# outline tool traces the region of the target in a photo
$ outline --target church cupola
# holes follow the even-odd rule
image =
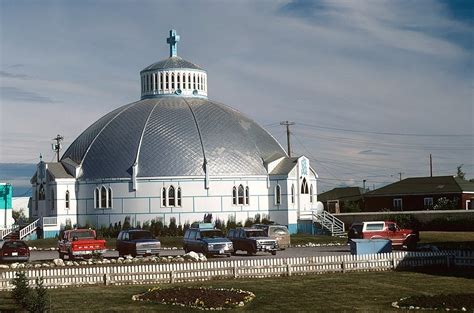
[[[166,59],[155,63],[147,67],[140,72],[141,80],[141,99],[153,98],[165,96],[194,97],[207,98],[207,72],[197,65],[183,59],[177,55],[177,44],[180,40],[180,36],[176,34],[176,30],[170,30],[169,36],[166,40],[170,47],[170,56]]]

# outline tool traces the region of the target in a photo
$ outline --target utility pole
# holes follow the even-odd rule
[[[433,175],[432,168],[432,156],[430,153],[430,177],[434,176]]]
[[[60,158],[60,154],[61,146],[60,142],[64,139],[64,137],[58,134],[55,138],[51,139],[56,141],[56,143],[53,143],[52,146],[53,152],[54,150],[57,155],[57,162],[59,162]]]
[[[405,174],[402,172],[397,173],[399,174],[399,179],[401,182],[402,178],[402,174]]]
[[[280,121],[280,125],[286,126],[287,137],[288,155],[290,158],[291,156],[290,139],[290,130],[289,126],[291,125],[295,125],[295,122],[286,121],[282,121],[281,123]]]
[[[366,179],[364,179],[363,182],[363,193],[367,192],[366,191]]]

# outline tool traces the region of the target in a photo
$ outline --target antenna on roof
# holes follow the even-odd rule
[[[295,122],[286,121],[282,121],[281,123],[280,121],[280,125],[286,126],[287,137],[288,155],[290,158],[291,156],[290,139],[290,130],[289,126],[294,125],[295,125]]]

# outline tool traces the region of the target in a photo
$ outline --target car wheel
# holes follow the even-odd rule
[[[236,251],[234,251],[232,252],[231,253],[232,256],[236,256]]]
[[[272,251],[271,253],[272,255],[276,255],[276,251]]]
[[[253,256],[256,255],[256,251],[250,250],[248,250],[247,253],[249,256]]]
[[[68,259],[70,260],[74,260],[74,256],[71,250],[70,252],[69,250],[68,255]]]
[[[63,260],[64,260],[64,253],[60,252],[59,253],[59,258]]]

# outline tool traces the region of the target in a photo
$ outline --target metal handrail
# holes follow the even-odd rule
[[[39,219],[36,219],[36,220],[20,230],[19,239],[22,239],[33,232],[38,227],[38,223]]]

